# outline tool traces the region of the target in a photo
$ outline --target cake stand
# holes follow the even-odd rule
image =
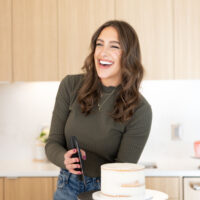
[[[100,191],[92,191],[88,192],[82,193],[78,196],[78,200],[107,200],[107,199],[109,200],[109,197],[105,198],[106,197],[102,195]],[[162,192],[155,190],[146,189],[145,191],[146,191],[145,199],[143,200],[166,200],[168,199],[168,195]],[[95,198],[92,197],[94,196]]]

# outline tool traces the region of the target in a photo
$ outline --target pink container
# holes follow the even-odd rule
[[[194,144],[194,148],[195,156],[200,158],[200,141],[195,141]]]

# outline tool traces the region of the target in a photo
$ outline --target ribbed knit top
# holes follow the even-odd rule
[[[138,159],[139,159],[149,135],[151,126],[152,116],[151,106],[141,94],[140,102],[135,110],[131,119],[125,123],[115,122],[109,114],[112,112],[117,92],[120,88],[120,86],[114,87],[107,87],[102,84],[102,96],[99,103],[103,107],[99,110],[97,106],[93,108],[93,111],[87,116],[81,112],[80,106],[76,99],[78,90],[81,86],[83,79],[83,75],[79,74],[80,75],[68,75],[62,80],[59,87],[53,112],[49,137],[45,148],[48,159],[53,163],[61,168],[65,169],[64,160],[64,155],[68,149],[69,139],[72,136],[76,136],[78,140],[80,148],[86,151],[86,160],[84,161],[85,171],[85,175],[91,177],[100,177],[100,166],[105,163],[124,162],[137,163]]]

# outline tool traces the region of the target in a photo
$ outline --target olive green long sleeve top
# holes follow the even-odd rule
[[[68,149],[70,136],[76,136],[78,140],[80,148],[86,151],[86,160],[84,161],[85,175],[91,177],[100,177],[100,166],[105,163],[120,162],[124,162],[137,163],[138,159],[139,159],[149,135],[152,121],[152,112],[151,107],[144,97],[141,94],[140,102],[134,112],[132,118],[125,123],[115,122],[109,114],[113,110],[117,92],[121,86],[115,87],[107,87],[102,84],[102,96],[99,102],[101,109],[99,110],[97,106],[93,108],[93,111],[87,116],[81,112],[80,106],[77,100],[77,90],[81,87],[83,80],[83,75],[79,74],[80,75],[67,75],[61,82],[58,91],[56,99],[51,122],[50,133],[47,143],[45,147],[47,158],[53,163],[61,168],[65,169],[64,160],[64,155]]]

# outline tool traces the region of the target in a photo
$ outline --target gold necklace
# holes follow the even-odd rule
[[[107,98],[103,101],[101,105],[100,104],[99,102],[98,104],[98,110],[100,111],[102,107],[105,103],[112,95],[114,92],[116,88],[112,91],[112,92],[108,94]]]

